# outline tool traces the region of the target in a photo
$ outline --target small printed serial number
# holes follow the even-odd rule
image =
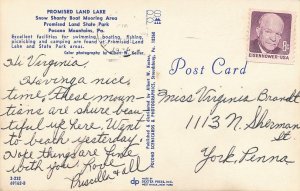
[[[26,183],[26,182],[22,180],[20,176],[11,176],[10,179],[10,185],[25,185]]]

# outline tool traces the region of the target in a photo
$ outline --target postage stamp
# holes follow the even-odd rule
[[[247,60],[255,62],[279,63],[286,64],[293,64],[294,54],[294,37],[293,14],[289,13],[270,12],[256,11],[250,11],[250,15],[247,52]]]

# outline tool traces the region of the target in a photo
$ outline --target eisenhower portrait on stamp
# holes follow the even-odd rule
[[[251,24],[251,31],[250,36],[249,51],[253,53],[273,54],[284,55],[289,54],[289,50],[291,26],[291,19],[290,14],[279,13],[265,12],[259,12],[255,11],[252,13]]]

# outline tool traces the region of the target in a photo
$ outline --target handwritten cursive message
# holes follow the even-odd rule
[[[143,107],[145,102],[143,94],[130,91],[131,86],[135,83],[128,75],[100,73],[96,76],[87,75],[86,70],[92,62],[71,57],[60,59],[53,58],[44,53],[36,55],[20,55],[7,59],[3,64],[5,70],[16,71],[21,70],[25,72],[18,75],[12,83],[5,90],[1,97],[1,110],[0,117],[3,121],[0,132],[4,134],[2,142],[5,146],[2,157],[9,165],[4,166],[7,173],[18,174],[25,172],[33,176],[37,172],[43,175],[46,180],[56,177],[68,182],[71,189],[78,188],[116,179],[121,176],[136,172],[144,172],[150,168],[149,162],[143,159],[150,157],[141,155],[140,151],[144,146],[143,134],[146,118]],[[58,71],[69,71],[62,73]],[[62,174],[69,174],[63,177]],[[36,72],[26,72],[32,70]]]

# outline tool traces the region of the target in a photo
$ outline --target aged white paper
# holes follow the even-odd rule
[[[0,191],[22,190],[27,191],[50,190],[219,190],[300,190],[299,118],[300,52],[299,38],[300,18],[300,1],[215,1],[180,1],[71,1],[1,0],[0,5],[0,61]]]

